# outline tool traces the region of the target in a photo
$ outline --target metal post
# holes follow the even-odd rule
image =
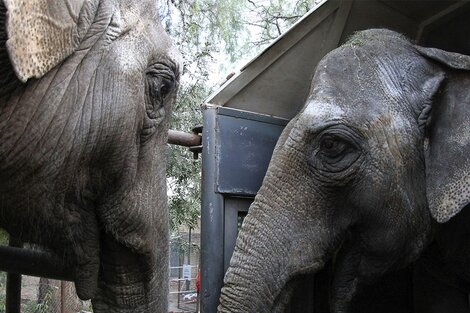
[[[216,313],[220,294],[220,290],[223,284],[224,268],[224,201],[223,197],[220,193],[216,193],[217,174],[217,155],[218,151],[217,144],[217,109],[213,107],[205,107],[204,112],[203,143],[202,164],[202,196],[201,219],[201,313]]]
[[[65,308],[66,300],[66,285],[65,281],[61,281],[60,284],[60,299],[60,307],[61,313],[66,313],[66,306]]]
[[[21,274],[12,273],[8,273],[7,275],[6,298],[6,302],[5,307],[6,313],[21,313],[21,281],[22,279]],[[20,248],[24,245],[20,241],[10,236],[9,243],[10,247],[16,247]]]
[[[189,228],[188,239],[188,244],[187,261],[187,265],[191,266],[191,261],[190,257],[191,253],[191,228]],[[185,281],[186,292],[190,290],[190,286],[191,278],[190,276],[189,279]]]

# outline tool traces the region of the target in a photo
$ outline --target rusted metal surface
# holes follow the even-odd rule
[[[188,147],[190,151],[194,154],[194,159],[198,159],[198,155],[202,152],[202,126],[197,126],[192,129],[192,133],[188,133],[180,131],[173,130],[169,130],[168,135],[168,143],[170,144]]]
[[[0,271],[4,271],[13,274],[22,274],[32,276],[42,277],[60,280],[64,280],[73,281],[73,271],[65,266],[65,264],[59,259],[49,253],[20,248],[12,247],[0,246]]]
[[[198,146],[201,145],[202,139],[200,135],[193,133],[187,133],[180,131],[173,130],[169,130],[168,135],[168,143],[170,144],[183,146],[188,147]]]

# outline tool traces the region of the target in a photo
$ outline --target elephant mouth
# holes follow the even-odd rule
[[[299,285],[300,277],[294,277],[284,285],[284,286],[277,295],[269,312],[276,313],[280,313],[285,311],[289,304],[296,288]]]
[[[302,274],[298,274],[291,278],[284,286],[276,297],[270,310],[268,311],[271,313],[280,313],[284,312],[296,302],[295,296],[304,297],[313,298],[313,291],[310,295],[309,290],[313,290],[313,288],[310,288],[313,282],[313,278],[315,273],[304,273]]]
[[[292,276],[288,279],[275,298],[271,308],[265,312],[280,313],[284,312],[287,310],[297,302],[305,303],[304,298],[313,299],[314,295],[314,280],[318,280],[322,281],[324,286],[330,286],[332,276],[332,263],[336,255],[342,246],[342,245],[333,253],[332,259],[320,260],[310,265],[303,267],[292,274]],[[316,291],[315,294],[318,292],[325,296],[325,298],[329,298],[330,288],[320,288],[323,290]],[[302,311],[306,308],[291,308],[295,311]]]

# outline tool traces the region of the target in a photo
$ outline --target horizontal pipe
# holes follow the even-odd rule
[[[0,246],[0,271],[4,271],[9,273],[22,274],[32,276],[43,277],[52,279],[74,281],[71,269],[66,267],[62,261],[49,253],[20,248],[9,247],[5,246]]]
[[[180,131],[173,130],[169,130],[168,135],[168,143],[170,144],[183,146],[188,147],[198,146],[201,145],[202,140],[201,136],[193,133],[187,133]]]

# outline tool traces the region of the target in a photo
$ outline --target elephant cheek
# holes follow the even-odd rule
[[[101,267],[98,290],[97,296],[92,300],[94,312],[117,312],[121,313],[134,312],[146,313],[155,312],[164,312],[167,308],[167,302],[160,298],[159,295],[168,292],[167,280],[168,272],[167,268],[168,260],[166,253],[158,254],[156,252],[144,255],[138,254],[114,240],[111,236],[105,234],[105,238],[102,242],[101,261]]]

